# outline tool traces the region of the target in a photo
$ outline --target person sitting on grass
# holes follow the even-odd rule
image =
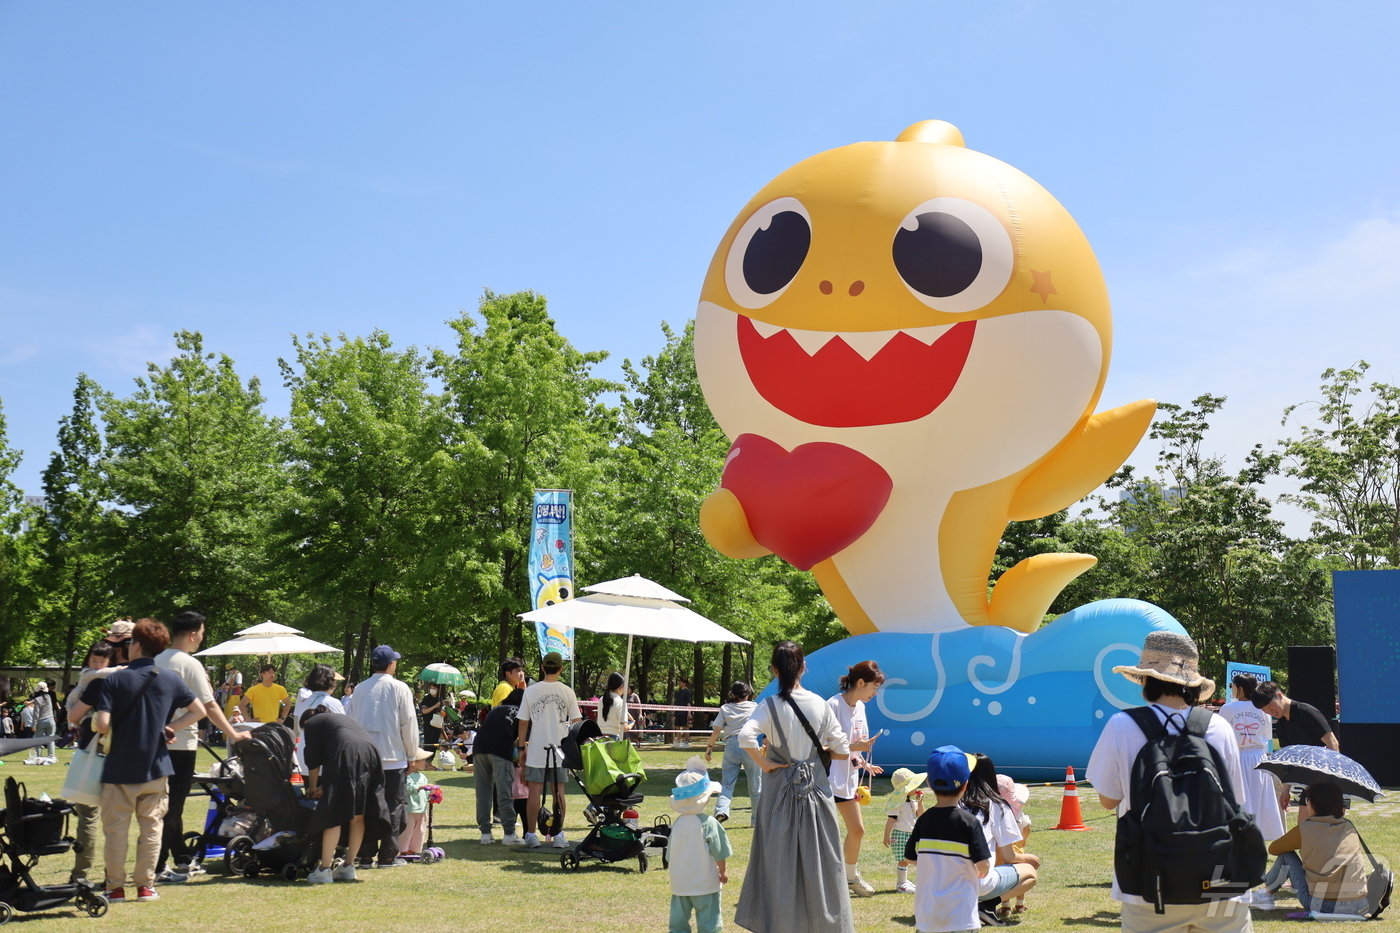
[[[1280,857],[1270,877],[1265,879],[1266,888],[1281,886],[1280,870],[1287,874],[1303,911],[1288,914],[1290,919],[1307,919],[1310,912],[1334,914],[1363,914],[1368,908],[1367,883],[1372,867],[1355,826],[1345,818],[1343,795],[1338,785],[1330,782],[1310,785],[1300,800],[1295,827],[1269,845],[1268,852]]]
[[[934,750],[926,764],[928,780],[937,802],[919,817],[905,845],[904,858],[917,864],[918,880],[915,896],[915,924],[919,933],[948,933],[981,929],[978,907],[980,881],[991,873],[991,852],[981,827],[970,811],[958,805],[968,786],[973,758],[955,746],[945,745]]]

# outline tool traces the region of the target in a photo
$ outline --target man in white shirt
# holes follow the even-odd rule
[[[1144,696],[1169,733],[1180,733],[1191,708],[1214,693],[1215,683],[1198,672],[1199,657],[1195,643],[1184,634],[1159,631],[1147,635],[1138,666],[1116,666],[1113,670],[1142,685]],[[1115,872],[1111,897],[1121,903],[1121,929],[1127,933],[1249,933],[1253,930],[1249,907],[1234,900],[1214,900],[1196,904],[1166,904],[1164,914],[1156,914],[1154,906],[1139,896],[1123,892]],[[1128,714],[1121,711],[1109,719],[1091,755],[1085,779],[1093,785],[1104,808],[1124,814],[1130,802],[1131,771],[1138,754],[1147,742],[1147,737]],[[1231,726],[1213,714],[1205,736],[1207,743],[1219,753],[1236,802],[1245,799],[1237,744]]]
[[[394,677],[401,655],[389,645],[379,645],[371,653],[371,675],[357,686],[347,714],[364,726],[380,753],[384,777],[384,792],[390,815],[389,827],[367,824],[364,841],[357,856],[362,868],[399,867],[408,863],[399,857],[398,840],[406,825],[406,774],[408,755],[416,751],[420,744],[417,716],[410,688]]]
[[[543,680],[530,685],[525,689],[518,715],[517,745],[525,755],[525,778],[529,791],[525,824],[525,845],[538,848],[541,844],[536,828],[545,783],[553,783],[559,812],[554,817],[562,827],[565,809],[565,771],[562,758],[562,743],[571,725],[582,718],[575,692],[561,681],[562,654],[550,651],[542,659]],[[555,834],[553,844],[557,848],[566,848],[568,844],[564,832]]]
[[[161,883],[181,883],[200,869],[190,863],[190,855],[184,843],[184,806],[192,786],[198,747],[198,723],[181,730],[169,748],[173,772],[168,781],[168,808],[164,817],[161,847],[158,859],[156,880]],[[192,656],[202,643],[206,629],[206,618],[196,611],[184,611],[175,616],[170,625],[171,642],[169,647],[155,657],[155,666],[178,674],[189,689],[204,706],[207,716],[225,735],[230,746],[249,737],[250,733],[231,724],[218,704],[213,702],[213,691],[203,664]],[[180,708],[174,715],[181,716],[186,711]]]

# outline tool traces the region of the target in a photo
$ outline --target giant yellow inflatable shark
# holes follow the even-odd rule
[[[703,391],[721,427],[733,441],[720,487],[701,508],[701,527],[713,547],[734,558],[776,553],[800,569],[810,569],[850,632],[942,632],[979,624],[1034,631],[1060,589],[1096,562],[1084,554],[1037,554],[1003,574],[989,595],[986,581],[1006,522],[1050,515],[1088,494],[1126,459],[1150,423],[1156,404],[1147,399],[1095,414],[1109,364],[1112,325],[1106,289],[1092,249],[1071,216],[1048,192],[1018,169],[964,146],[959,130],[939,120],[909,126],[894,142],[861,142],[818,154],[781,173],[748,203],[721,241],[705,278],[695,329],[696,360]]]

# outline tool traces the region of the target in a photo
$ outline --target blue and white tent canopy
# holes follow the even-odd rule
[[[1373,802],[1383,794],[1375,779],[1358,763],[1341,753],[1325,747],[1306,745],[1291,745],[1271,754],[1257,764],[1255,768],[1273,772],[1282,782],[1309,785],[1328,782],[1337,784],[1343,793]]]

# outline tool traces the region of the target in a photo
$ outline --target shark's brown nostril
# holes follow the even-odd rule
[[[819,283],[819,289],[822,294],[831,294],[833,290],[833,286],[831,282],[826,280],[824,280]]]
[[[863,292],[865,286],[862,280],[856,280],[849,288],[849,293],[852,297],[857,296]]]

